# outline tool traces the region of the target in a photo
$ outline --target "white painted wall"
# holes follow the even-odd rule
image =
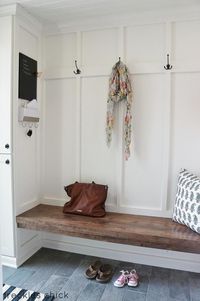
[[[39,139],[38,139],[40,128],[36,129],[32,126],[33,134],[30,139],[26,134],[28,127],[28,123],[26,128],[20,123],[18,121],[18,107],[26,101],[18,99],[18,80],[19,52],[20,52],[36,60],[39,60],[39,38],[37,33],[30,26],[20,19],[17,15],[15,18],[15,74],[15,89],[13,99],[13,123],[14,135],[13,140],[15,160],[14,179],[15,177],[15,196],[16,214],[28,207],[30,202],[31,203],[38,201],[39,191],[38,179],[39,159],[39,150],[38,145]],[[38,100],[40,103],[40,98]]]
[[[41,172],[40,167],[41,145],[40,137],[41,127],[40,123],[38,128],[32,127],[33,133],[30,138],[26,134],[29,128],[28,126],[24,127],[21,123],[18,122],[18,107],[23,104],[24,100],[18,99],[18,90],[19,52],[20,52],[38,61],[38,71],[41,70],[41,48],[42,44],[41,37],[41,32],[34,25],[34,21],[27,15],[20,11],[20,13],[15,16],[15,30],[14,34],[15,40],[14,75],[13,111],[13,140],[14,162],[14,192],[15,214],[17,215],[33,207],[39,203],[40,195],[40,174]],[[16,229],[17,243],[16,256],[17,264],[19,264],[41,247],[40,238],[40,234],[33,231],[24,231],[20,229]],[[41,104],[41,83],[42,79],[38,79],[37,98],[39,105]]]
[[[16,215],[34,206],[39,203],[40,195],[40,165],[41,145],[40,126],[37,130],[33,127],[33,135],[30,139],[26,134],[28,127],[24,128],[18,121],[18,107],[24,102],[18,99],[18,79],[19,51],[37,60],[40,69],[41,67],[41,48],[42,44],[41,35],[41,29],[36,21],[22,9],[13,5],[7,12],[8,16],[0,17],[0,41],[1,45],[0,50],[0,103],[1,107],[0,114],[0,127],[1,131],[0,146],[0,188],[1,210],[1,222],[0,220],[2,242],[1,251],[3,263],[13,266],[18,265],[41,247],[40,234],[33,232],[28,232],[17,229],[15,219]],[[38,101],[40,104],[41,98],[41,89],[42,83],[38,79]],[[10,145],[9,149],[5,149],[6,142]],[[10,161],[9,165],[5,164],[6,159]],[[0,9],[0,15],[3,13]]]
[[[200,160],[199,155],[200,144],[197,134],[200,129],[200,121],[198,114],[200,107],[200,101],[199,78],[200,66],[198,62],[200,42],[199,34],[200,26],[200,20],[196,20],[165,22],[105,28],[93,29],[47,36],[45,40],[45,106],[46,125],[45,130],[45,145],[44,202],[57,203],[62,204],[66,198],[63,186],[76,180],[85,181],[93,181],[108,184],[109,188],[109,194],[107,202],[107,208],[114,211],[163,216],[170,216],[175,196],[177,177],[180,168],[185,167],[194,172],[199,173]],[[106,104],[108,89],[108,79],[113,65],[118,59],[119,55],[130,69],[134,94],[133,105],[133,133],[131,149],[131,157],[127,163],[123,158],[123,141],[122,137],[123,109],[121,105],[117,112],[114,139],[111,148],[107,148],[105,141],[105,126]],[[166,53],[170,53],[173,66],[172,71],[165,71],[163,67],[166,62]],[[74,59],[78,59],[78,64],[82,72],[80,76],[74,76]]]

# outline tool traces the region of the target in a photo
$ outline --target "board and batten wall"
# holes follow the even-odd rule
[[[41,48],[42,43],[41,34],[36,22],[20,8],[18,17],[14,17],[13,30],[13,122],[13,172],[14,210],[16,215],[40,203],[63,205],[67,198],[62,187],[75,181],[93,181],[109,185],[109,193],[106,205],[108,210],[148,215],[170,216],[175,196],[178,171],[184,167],[199,174],[200,158],[199,159],[200,144],[198,137],[200,126],[199,112],[200,106],[200,64],[197,57],[200,52],[200,20],[191,20],[185,21],[142,24],[138,25],[105,27],[74,31],[67,31],[60,34],[49,34],[44,37],[43,67]],[[200,255],[167,251],[108,243],[19,229],[16,229],[16,249],[15,258],[4,258],[4,264],[18,266],[42,246],[75,252],[143,263],[195,271],[200,271]],[[117,109],[112,145],[108,149],[106,145],[105,125],[109,75],[112,67],[119,57],[126,63],[130,71],[133,88],[133,136],[131,148],[131,157],[126,163],[123,153],[123,127],[124,105],[120,104]],[[21,102],[18,98],[18,55],[19,51],[39,61],[39,70],[43,71],[44,85],[42,94],[43,79],[38,79],[38,100],[41,105],[41,122],[39,128],[35,129],[31,138],[26,136],[26,129],[18,123],[18,107]],[[165,71],[163,67],[166,63],[166,53],[169,53],[174,68],[170,71]],[[74,62],[76,58],[82,75],[74,75]]]
[[[185,21],[144,24],[120,27],[112,27],[50,35],[46,36],[44,57],[45,63],[45,109],[44,116],[45,120],[44,137],[44,178],[43,203],[64,204],[66,197],[63,186],[76,181],[93,181],[109,185],[109,194],[106,204],[108,210],[138,214],[164,216],[170,216],[175,196],[178,172],[182,168],[186,168],[192,172],[200,174],[200,142],[199,138],[200,124],[200,62],[199,58],[200,48],[200,20],[189,20]],[[105,133],[106,106],[108,91],[108,82],[111,69],[119,56],[128,67],[131,75],[133,91],[133,125],[131,151],[131,158],[126,163],[123,153],[123,118],[125,108],[124,104],[120,104],[116,111],[115,128],[111,147],[107,148]],[[174,69],[168,72],[164,69],[168,52]],[[82,75],[74,75],[74,62],[76,58]]]
[[[67,199],[63,187],[75,181],[104,183],[110,187],[106,204],[107,210],[142,215],[171,216],[175,198],[178,173],[182,167],[200,175],[200,120],[199,116],[200,108],[200,19],[182,20],[161,22],[147,22],[136,24],[132,23],[127,26],[118,26],[81,29],[74,31],[64,28],[59,30],[63,33],[49,33],[44,40],[44,106],[43,116],[44,120],[43,137],[43,199],[41,203],[63,205]],[[200,271],[200,255],[102,242],[48,233],[42,233],[42,243],[45,247],[115,259],[132,261],[139,263],[198,272]],[[123,152],[123,120],[125,107],[122,103],[116,108],[115,126],[111,148],[106,146],[105,126],[109,76],[113,65],[117,62],[119,57],[129,68],[133,90],[133,127],[130,159],[126,163]],[[168,53],[174,69],[168,71],[164,70]],[[74,75],[74,60],[78,60],[78,67],[82,70],[80,75]]]

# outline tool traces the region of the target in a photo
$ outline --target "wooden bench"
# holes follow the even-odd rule
[[[123,244],[146,247],[156,248],[168,250],[196,253],[200,253],[200,235],[194,232],[185,226],[177,224],[168,218],[152,217],[115,213],[107,213],[105,217],[101,218],[97,218],[75,215],[63,215],[61,206],[39,205],[32,209],[17,216],[16,219],[18,228],[30,229],[61,234],[71,236],[97,240]]]

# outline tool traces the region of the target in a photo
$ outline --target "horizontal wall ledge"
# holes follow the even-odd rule
[[[109,202],[106,205],[106,210],[109,212],[127,213],[131,214],[142,215],[154,216],[159,217],[169,217],[169,219],[172,215],[172,212],[169,210],[164,210],[148,208],[140,208],[132,206],[124,205],[118,205],[118,206]],[[58,199],[49,197],[45,197],[41,200],[41,204],[47,205],[62,206],[68,201],[69,201],[69,198],[63,199]]]
[[[112,65],[109,69],[107,68],[84,67],[78,66],[81,70],[81,74],[79,75],[74,74],[74,72],[72,72],[76,69],[72,66],[71,68],[58,68],[45,70],[44,75],[44,79],[47,80],[70,78],[76,78],[81,77],[79,78],[96,77],[109,77],[111,73],[112,69]],[[200,71],[200,65],[178,65],[172,64],[173,68],[170,70],[165,70],[164,68],[164,64],[163,66],[156,64],[158,65],[150,64],[135,64],[134,66],[129,68],[129,71],[130,75],[151,74],[156,74],[179,73],[199,73]]]

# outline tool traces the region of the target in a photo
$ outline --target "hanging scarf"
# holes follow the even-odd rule
[[[125,101],[126,107],[126,112],[124,120],[124,134],[125,158],[127,161],[130,156],[131,132],[131,122],[132,118],[131,113],[132,95],[131,84],[129,77],[128,70],[125,64],[120,61],[113,66],[111,75],[109,81],[109,91],[107,103],[107,114],[106,127],[107,141],[107,145],[110,146],[112,138],[112,134],[114,123],[114,108],[115,104],[121,101]]]

